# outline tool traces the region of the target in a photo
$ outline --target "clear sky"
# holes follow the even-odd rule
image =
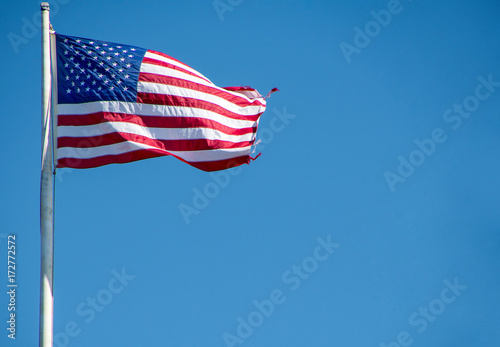
[[[213,175],[196,169],[170,156],[86,170],[58,170],[56,179],[54,319],[55,346],[170,346],[177,347],[256,346],[263,347],[500,346],[500,213],[500,63],[500,6],[497,1],[361,0],[317,1],[206,0],[188,1],[101,1],[51,0],[51,23],[59,33],[133,45],[164,52],[186,63],[220,86],[250,85],[264,94],[274,87],[281,89],[269,99],[258,133],[260,157],[250,165]],[[38,0],[3,2],[0,24],[2,123],[1,149],[0,248],[0,346],[32,347],[38,344],[40,242],[39,229],[41,55]],[[7,235],[16,235],[16,342],[8,337]]]

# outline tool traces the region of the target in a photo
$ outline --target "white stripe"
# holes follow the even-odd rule
[[[58,159],[68,158],[79,159],[89,159],[109,155],[118,155],[142,149],[152,149],[156,148],[149,145],[138,143],[128,141],[121,143],[98,147],[90,148],[77,148],[69,147],[59,148],[58,153]],[[242,148],[195,151],[165,151],[165,154],[170,154],[175,155],[189,162],[194,162],[215,161],[229,159],[250,154],[251,146]]]
[[[127,141],[127,142],[118,143],[104,146],[96,147],[86,148],[64,147],[58,148],[58,159],[66,158],[83,159],[89,159],[98,157],[106,155],[115,155],[130,152],[141,149],[155,149],[156,147],[144,144]]]
[[[222,98],[214,95],[186,88],[147,82],[139,82],[137,88],[138,92],[151,93],[165,95],[165,94],[183,97],[188,97],[212,103],[218,105],[231,112],[244,116],[252,116],[264,111],[264,106],[251,106],[241,107]]]
[[[204,139],[226,141],[237,143],[237,142],[252,141],[255,137],[255,133],[251,133],[242,135],[229,135],[213,129],[207,128],[161,128],[145,127],[140,125],[124,122],[108,122],[100,124],[83,126],[58,126],[58,137],[96,137],[117,132],[137,135],[146,137],[151,139],[166,140],[177,140]]]
[[[58,110],[60,115],[85,115],[100,112],[105,112],[125,114],[131,114],[141,116],[154,116],[177,117],[188,117],[212,120],[232,128],[237,129],[252,127],[256,126],[257,122],[250,120],[237,120],[223,116],[215,112],[199,109],[189,108],[178,106],[169,106],[145,104],[134,103],[113,101],[98,101],[89,103],[75,104],[62,104],[58,105]]]

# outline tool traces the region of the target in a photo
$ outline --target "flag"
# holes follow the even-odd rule
[[[129,45],[55,34],[57,61],[57,142],[56,159],[58,168],[92,168],[114,163],[126,163],[148,158],[171,155],[201,170],[212,171],[226,169],[250,162],[251,148],[255,141],[259,119],[266,107],[265,97],[250,87],[218,87],[200,73],[166,54]]]

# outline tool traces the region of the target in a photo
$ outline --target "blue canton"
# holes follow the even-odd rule
[[[142,48],[121,44],[60,35],[56,34],[57,46],[58,104],[79,103],[98,101],[122,101],[135,102],[137,98],[137,86],[141,63],[145,54],[146,50]]]

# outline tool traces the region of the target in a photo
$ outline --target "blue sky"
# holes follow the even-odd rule
[[[281,90],[270,98],[259,129],[261,157],[250,165],[216,174],[205,173],[170,157],[84,170],[58,170],[56,181],[54,316],[55,346],[318,346],[437,346],[497,346],[499,342],[500,199],[500,91],[499,4],[495,1],[364,0],[314,1],[96,1],[52,0],[51,23],[59,33],[139,46],[164,52],[195,68],[220,86],[250,85],[265,94],[275,86]],[[0,300],[0,346],[37,346],[38,340],[39,277],[40,91],[41,77],[39,1],[3,3],[1,26],[3,120],[0,217]],[[16,341],[8,338],[7,237],[15,234],[17,252]],[[182,206],[189,206],[196,213],[182,214]]]

